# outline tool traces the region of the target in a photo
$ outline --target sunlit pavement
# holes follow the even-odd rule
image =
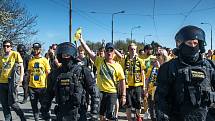
[[[19,105],[24,112],[25,116],[27,120],[28,121],[34,121],[34,119],[31,107],[29,100],[28,98],[28,102],[24,104],[20,104],[19,102]],[[125,112],[119,112],[119,121],[126,121],[126,117]],[[18,117],[14,111],[12,111],[12,113],[13,121],[20,121],[19,117]],[[0,104],[0,121],[4,121],[4,118],[2,108]],[[22,101],[22,93],[21,93],[18,98],[19,98],[19,101]],[[22,92],[22,88],[17,89],[20,91],[18,92]],[[53,110],[52,112],[51,110],[52,114],[52,118],[54,118]],[[55,104],[53,102],[52,109],[53,109]],[[143,120],[146,121],[151,121],[149,120]],[[40,108],[40,105],[39,106]]]

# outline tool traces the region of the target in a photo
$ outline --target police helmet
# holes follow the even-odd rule
[[[66,54],[72,57],[71,58],[71,59],[75,59],[77,56],[77,49],[75,45],[69,42],[65,42],[63,43],[62,43],[58,45],[57,44],[57,49],[56,53],[58,61],[61,62],[62,58],[62,54]]]
[[[195,26],[189,25],[187,26],[186,26],[180,29],[177,33],[175,37],[176,42],[177,41],[181,41],[184,42],[190,40],[195,40],[193,39],[199,40],[199,42],[200,52],[203,53],[205,52],[205,48],[204,46],[206,45],[205,38],[205,32],[200,28]]]
[[[21,44],[18,44],[17,47],[17,51],[20,52],[25,52],[26,50],[26,49],[25,45]]]

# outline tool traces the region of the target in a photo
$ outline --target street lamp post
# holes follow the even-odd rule
[[[114,25],[114,15],[121,13],[125,13],[125,11],[118,11],[120,12],[113,13],[112,16],[112,44],[114,40],[113,39],[114,26],[113,23]]]
[[[200,24],[206,24],[210,25],[211,29],[210,29],[211,33],[211,49],[212,51],[212,47],[213,37],[212,39],[213,35],[212,37],[213,30],[212,29],[213,28],[211,24],[209,23],[203,23],[203,22]]]
[[[131,42],[132,40],[132,36],[134,28],[135,29],[141,28],[141,26],[134,26],[136,27],[132,27],[131,30]]]
[[[144,38],[144,47],[146,45],[145,41],[146,37],[151,36],[153,35],[145,35]]]

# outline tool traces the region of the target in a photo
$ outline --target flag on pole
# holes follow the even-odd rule
[[[74,41],[78,41],[80,39],[82,31],[82,28],[80,26],[76,31],[76,32],[73,39]]]

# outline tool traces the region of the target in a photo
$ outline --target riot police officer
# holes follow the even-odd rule
[[[177,47],[175,53],[178,57],[169,61],[169,62],[163,64],[160,68],[158,73],[157,82],[157,88],[155,94],[156,112],[156,116],[158,121],[205,121],[207,116],[208,108],[214,101],[214,95],[213,88],[215,87],[215,83],[214,62],[202,58],[201,54],[205,52],[205,33],[201,28],[194,26],[189,25],[184,27],[179,30],[175,37]]]
[[[23,60],[24,71],[24,75],[22,84],[24,93],[23,101],[21,103],[23,104],[27,102],[28,94],[28,81],[27,77],[28,73],[28,63],[31,57],[26,52],[27,50],[25,46],[26,45],[20,44],[17,45],[17,50],[20,54]]]
[[[50,119],[49,115],[47,115],[51,104],[51,100],[56,96],[56,101],[58,105],[56,109],[55,107],[55,112],[57,117],[57,121],[77,121],[79,116],[78,115],[78,111],[82,102],[81,102],[84,90],[88,92],[90,94],[91,98],[91,109],[90,113],[91,113],[90,118],[94,121],[98,120],[99,104],[99,93],[97,88],[96,85],[95,79],[89,68],[82,66],[78,65],[76,60],[77,54],[77,50],[74,44],[72,44],[68,42],[65,42],[58,45],[56,55],[57,53],[57,58],[62,65],[59,69],[55,70],[54,70],[49,74],[47,91],[46,92],[41,109],[42,114],[44,119]],[[80,117],[82,116],[81,114]]]

